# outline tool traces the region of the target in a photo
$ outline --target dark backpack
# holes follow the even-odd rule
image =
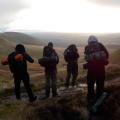
[[[54,49],[52,49],[48,46],[47,45],[44,49],[43,54],[43,58],[40,58],[38,61],[41,66],[46,67],[50,67],[55,65],[59,63],[59,58],[57,54]]]
[[[49,46],[45,46],[43,52],[43,57],[50,57],[52,53],[52,50]]]
[[[103,47],[100,43],[96,42],[97,43],[92,43],[86,47],[85,52],[85,57],[86,61],[95,61],[93,60],[101,61],[99,60],[105,61],[107,59],[107,55],[104,49],[103,48]]]
[[[67,63],[69,58],[68,56],[69,56],[71,51],[70,51],[68,47],[66,50],[65,48],[64,54],[64,58]]]
[[[64,54],[64,58],[66,62],[75,62],[76,61],[77,62],[78,57],[79,59],[79,53],[78,55],[77,49],[75,45],[70,45],[66,50],[65,48]]]
[[[38,58],[38,62],[41,66],[45,67],[48,66],[49,60],[49,58],[48,57],[44,57],[39,59]]]
[[[50,58],[51,62],[54,64],[58,64],[59,62],[59,58],[55,50],[53,50],[53,52]]]
[[[8,62],[10,70],[12,73],[15,72],[13,73],[18,72],[25,72],[27,70],[26,66],[25,61],[17,61],[15,60],[15,56],[19,54],[15,52],[14,52],[12,53],[8,56]]]

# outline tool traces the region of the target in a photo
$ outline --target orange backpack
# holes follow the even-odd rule
[[[21,54],[17,54],[14,59],[15,59],[16,63],[17,62],[23,61],[23,55]]]

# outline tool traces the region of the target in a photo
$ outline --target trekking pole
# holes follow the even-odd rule
[[[108,95],[108,93],[106,92],[104,92],[93,106],[92,105],[91,112],[96,113],[97,113],[99,107],[104,101]]]

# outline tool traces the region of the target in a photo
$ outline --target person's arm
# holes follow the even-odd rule
[[[88,54],[88,46],[86,46],[84,50],[84,58],[86,62],[88,62],[87,58]]]
[[[46,47],[46,45],[43,49],[43,57],[47,56],[46,55],[45,51]]]
[[[31,63],[35,62],[34,61],[34,60],[31,56],[26,53],[25,52],[24,56],[27,61]]]
[[[54,49],[54,53],[56,57],[57,63],[58,65],[59,61],[59,57],[56,51]]]
[[[14,72],[13,65],[13,61],[12,63],[10,59],[12,55],[11,53],[9,56],[8,54],[8,60],[9,68],[12,74]]]
[[[43,58],[45,55],[45,48],[43,48]]]
[[[105,52],[108,60],[109,56],[109,53],[103,44],[100,43],[100,44],[102,48]]]
[[[77,58],[81,57],[80,56],[78,52],[77,53]]]
[[[87,47],[88,49],[87,45],[84,50],[84,53],[86,56],[87,52]]]

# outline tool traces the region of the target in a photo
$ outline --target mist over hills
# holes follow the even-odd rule
[[[63,33],[47,32],[28,32],[26,33],[32,36],[37,39],[41,40],[41,42],[46,43],[50,41],[52,41],[55,45],[56,46],[68,46],[70,44],[76,44],[78,46],[82,46],[87,44],[87,42],[88,38],[91,34],[87,33]],[[120,47],[120,33],[110,33],[108,34],[93,34],[91,35],[95,35],[98,39],[101,42],[111,47],[113,46],[117,46]]]
[[[41,39],[43,43],[44,42],[46,45],[48,41],[49,43],[50,41],[54,43],[55,46],[60,46],[65,47],[69,45],[70,44],[76,44],[78,46],[82,46],[87,43],[86,42],[86,41],[88,37],[88,34],[81,34],[67,33],[63,33],[49,32],[34,32],[36,33],[32,32],[34,33],[27,33],[34,37],[38,39]]]
[[[54,43],[54,46],[66,47],[67,46],[70,44],[76,44],[78,46],[85,46],[87,43],[88,38],[91,34],[85,33],[64,33],[48,32],[43,32],[29,31],[26,31],[22,32],[10,32],[0,33],[0,38],[3,39],[5,39],[11,42],[17,43],[28,44],[35,45],[39,45],[43,46],[47,44],[47,43],[51,41],[52,42]],[[106,45],[110,47],[116,47],[120,48],[120,33],[111,33],[107,34],[93,34],[94,35],[98,38],[99,41]],[[0,41],[1,43],[1,40]]]

